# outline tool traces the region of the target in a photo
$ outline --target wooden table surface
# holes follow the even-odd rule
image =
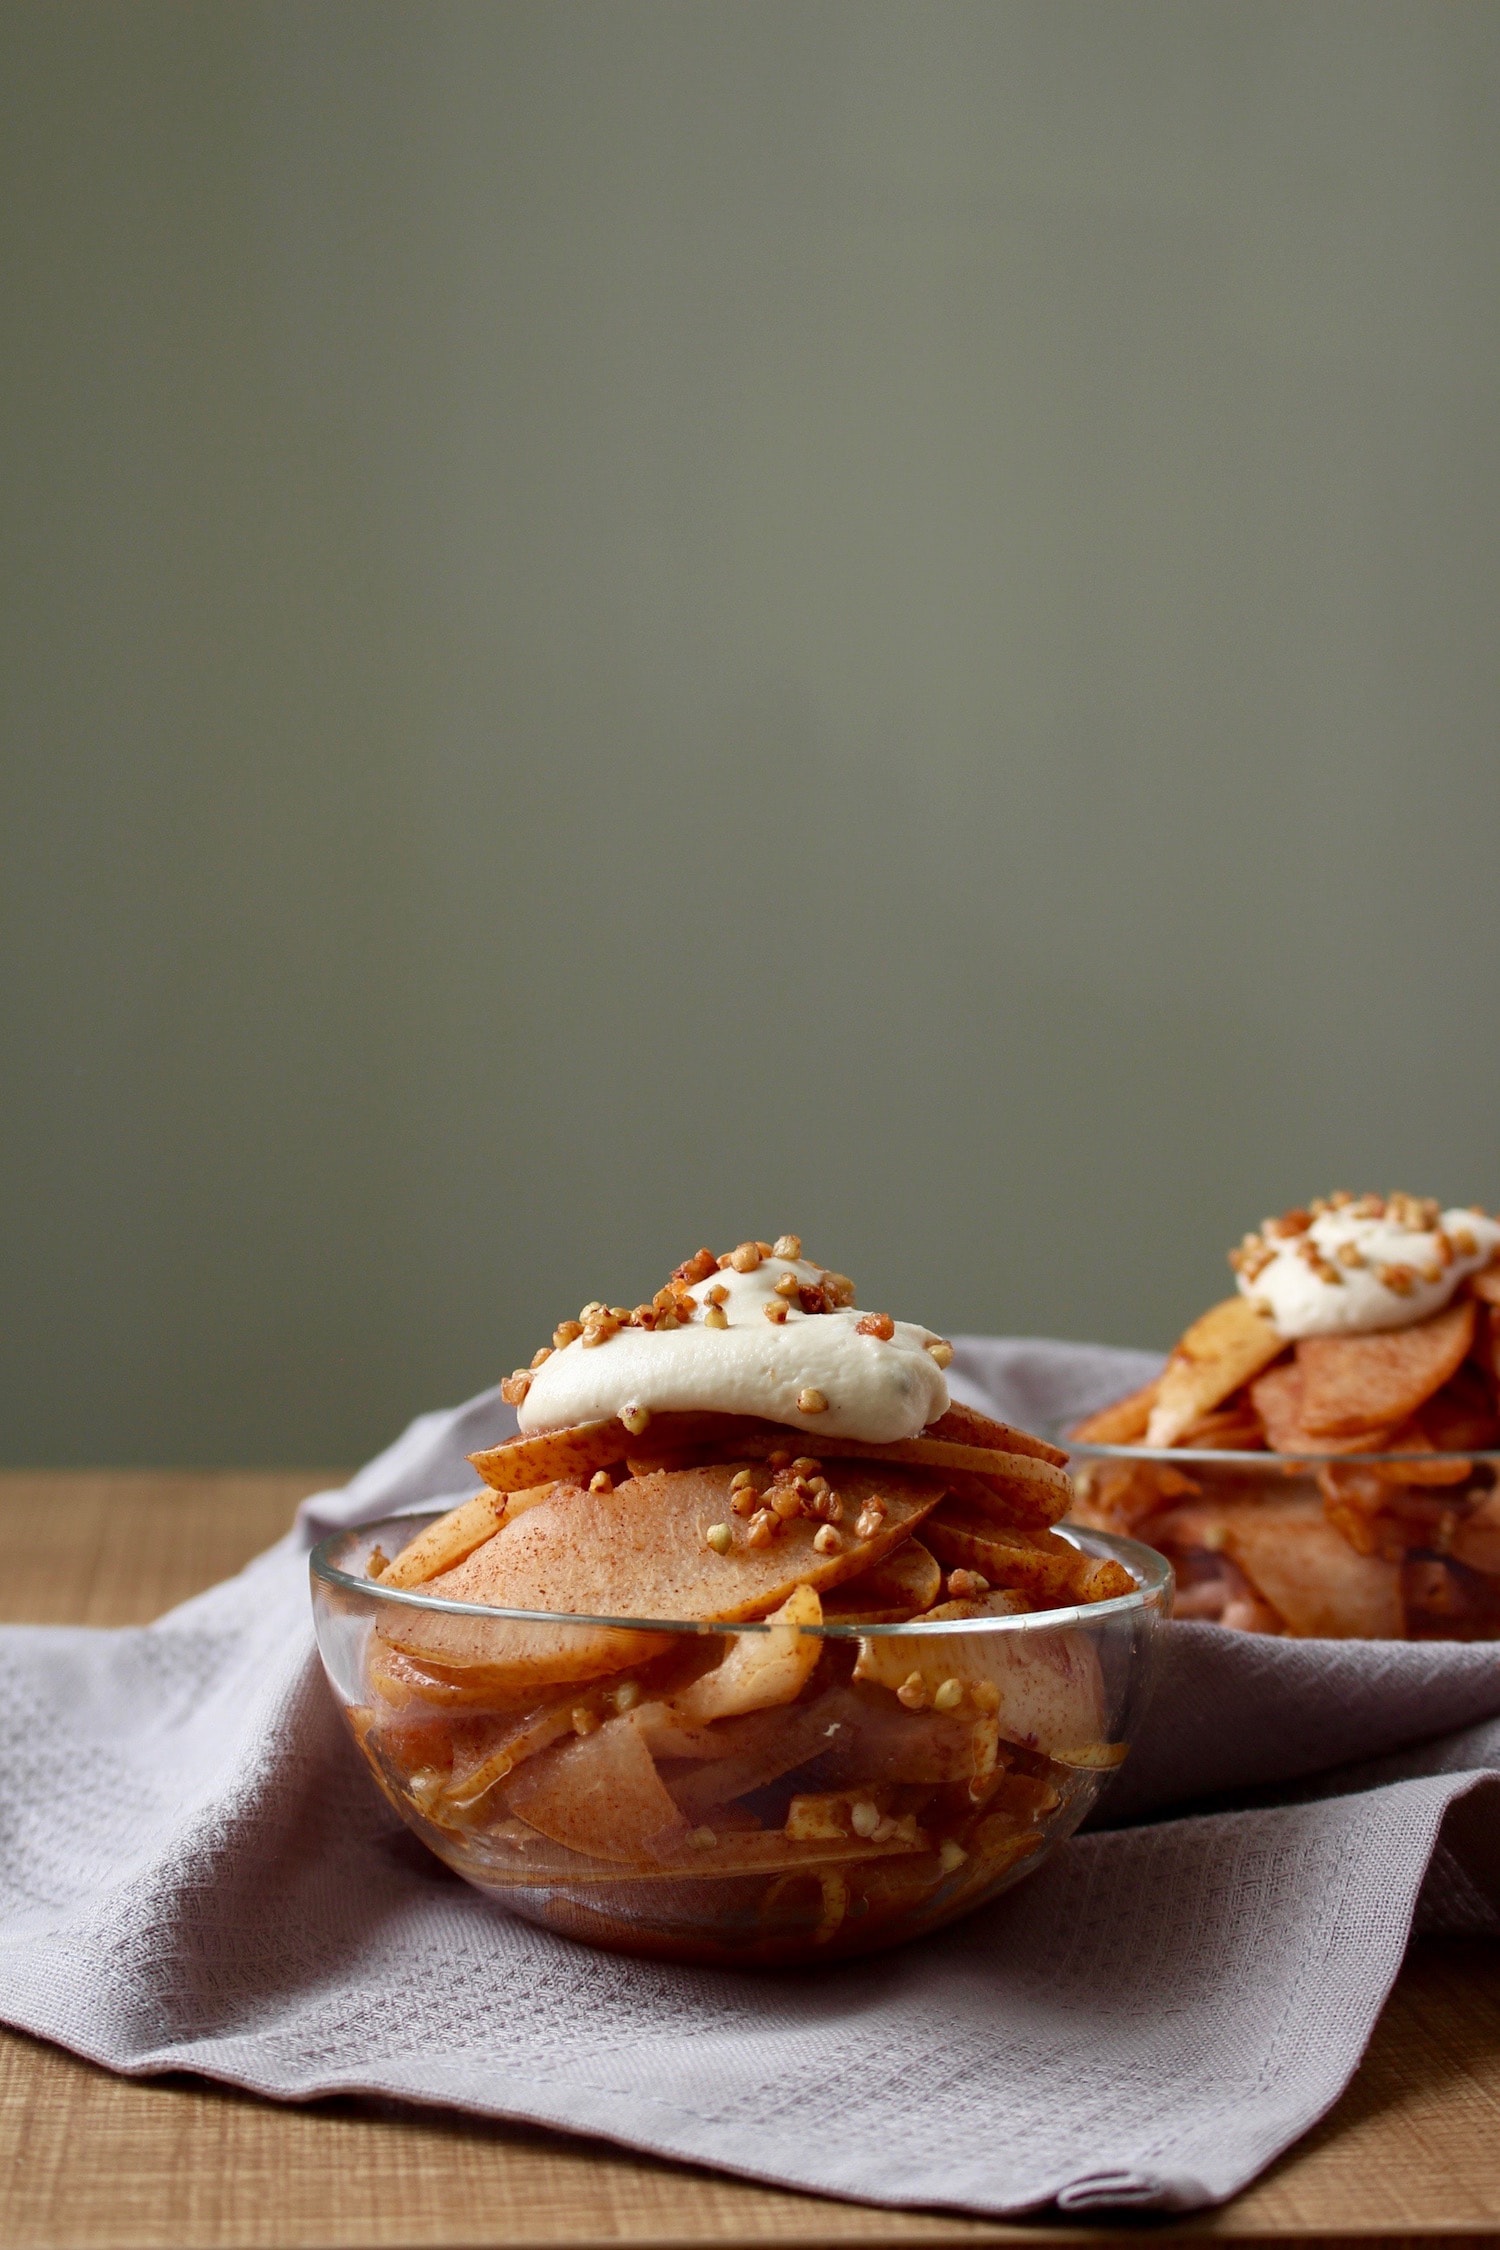
[[[1355,2081],[1326,2121],[1228,2208],[1171,2222],[1004,2224],[876,2209],[760,2187],[555,2134],[347,2098],[289,2108],[186,2078],[126,2082],[29,2038],[0,2030],[0,2245],[10,2250],[314,2250],[601,2245],[939,2245],[1001,2240],[1045,2243],[1231,2236],[1241,2243],[1470,2242],[1500,2238],[1500,1947],[1430,1940],[1414,1947]],[[29,1622],[141,1623],[235,1568],[284,1529],[296,1501],[327,1474],[0,1473],[0,1527],[8,1566],[0,1580],[0,1618]]]

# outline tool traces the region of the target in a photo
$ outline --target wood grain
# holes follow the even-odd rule
[[[259,1472],[0,1472],[0,1550],[6,1561],[0,1577],[0,1622],[74,1623],[101,1626],[142,1624],[232,1573],[286,1530],[301,1498],[343,1478],[345,1471]]]
[[[1161,2225],[1004,2224],[868,2208],[775,2190],[555,2134],[351,2099],[288,2108],[191,2079],[125,2081],[22,2035],[0,2032],[0,2240],[7,2250],[397,2250],[614,2246],[966,2244],[985,2239],[1074,2243],[1230,2236],[1238,2243],[1476,2243],[1500,2238],[1500,1948],[1449,1940],[1415,1947],[1354,2084],[1323,2124],[1229,2208]],[[331,1480],[328,1474],[0,1474],[0,1529],[8,1566],[0,1580],[0,1616],[34,1622],[138,1623],[234,1569],[284,1528],[299,1497]]]

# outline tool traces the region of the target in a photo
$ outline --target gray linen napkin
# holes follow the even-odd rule
[[[873,2201],[1004,2214],[1042,2207],[1197,2206],[1228,2197],[1312,2124],[1348,2083],[1398,1966],[1416,1910],[1434,1927],[1500,1933],[1500,1660],[1492,1647],[1255,1641],[1201,1623],[1170,1626],[1166,1672],[1142,1739],[1090,1832],[1073,1839],[1031,1879],[964,1923],[892,1954],[812,1973],[736,1973],[656,1965],[596,1953],[512,1919],[452,1877],[401,1829],[359,1766],[319,1673],[310,1635],[305,1549],[324,1529],[461,1494],[473,1484],[462,1455],[514,1425],[494,1393],[423,1419],[346,1488],[307,1503],[295,1532],[240,1574],[143,1630],[12,1627],[0,1632],[0,2017],[122,2072],[193,2070],[282,2099],[360,2091],[550,2124],[793,2187]],[[1147,1357],[1063,1344],[968,1339],[954,1362],[958,1394],[1040,1427],[1059,1423],[1146,1377]],[[1250,1791],[1238,1808],[1176,1812],[1194,1800]]]

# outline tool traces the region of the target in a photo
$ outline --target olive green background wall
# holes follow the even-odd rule
[[[1491,0],[1020,0],[540,0],[534,4],[12,5],[0,15],[0,475],[4,1200],[0,1447],[12,1461],[339,1461],[509,1367],[587,1296],[636,1299],[692,1247],[795,1226],[875,1304],[941,1325],[1161,1343],[1227,1283],[1223,1250],[1266,1211],[1340,1183],[1500,1202],[1495,969],[1500,913],[1500,11]]]

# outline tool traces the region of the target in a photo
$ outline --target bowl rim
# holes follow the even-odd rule
[[[861,1624],[837,1620],[796,1629],[828,1639],[927,1636],[965,1632],[1037,1632],[1134,1612],[1168,1614],[1176,1578],[1171,1563],[1156,1550],[1123,1535],[1065,1522],[1053,1527],[1080,1551],[1119,1561],[1138,1581],[1132,1592],[1097,1602],[1003,1616]],[[764,1621],[677,1620],[503,1608],[424,1595],[420,1589],[397,1589],[341,1569],[330,1553],[335,1546],[398,1524],[419,1527],[451,1511],[435,1509],[342,1528],[326,1536],[310,1551],[309,1570],[313,1583],[357,1595],[377,1605],[516,1623],[603,1627],[658,1634],[667,1632],[700,1635],[759,1634],[786,1629]]]
[[[1500,1448],[1340,1452],[1285,1452],[1268,1448],[1244,1450],[1109,1444],[1063,1438],[1071,1460],[1078,1458],[1136,1460],[1175,1466],[1187,1463],[1277,1466],[1290,1464],[1312,1468],[1345,1464],[1354,1466],[1465,1461],[1500,1466]]]

